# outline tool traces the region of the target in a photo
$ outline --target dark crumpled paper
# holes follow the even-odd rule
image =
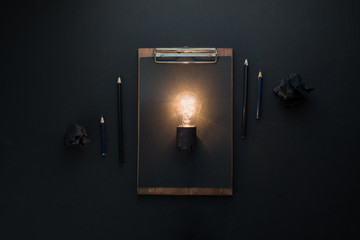
[[[292,106],[300,103],[306,100],[308,93],[309,93],[314,90],[313,88],[309,88],[305,87],[301,77],[299,74],[295,73],[291,74],[289,74],[287,78],[282,79],[280,85],[274,88],[273,91],[278,98],[284,105],[288,106]]]
[[[88,139],[87,137],[87,133],[84,127],[78,124],[74,123],[72,123],[68,128],[65,135],[64,140],[65,145],[68,147],[79,147],[83,149],[86,147],[86,143],[90,141]]]

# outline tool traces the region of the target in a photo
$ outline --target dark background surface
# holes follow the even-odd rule
[[[232,93],[232,81],[231,77],[232,57],[228,57],[219,57],[216,64],[156,64],[153,57],[141,57],[140,62],[140,85],[139,142],[139,162],[138,187],[184,187],[221,188],[232,188]],[[177,151],[176,135],[178,120],[174,105],[179,105],[175,101],[176,96],[185,92],[190,92],[195,94],[199,103],[196,121],[196,149],[192,151]]]
[[[240,1],[172,1],[13,1],[1,7],[0,153],[0,170],[0,238],[5,239],[113,239],[318,239],[359,237],[359,165],[358,161],[359,141],[359,80],[360,2],[355,0],[337,1]],[[234,47],[234,104],[235,112],[234,193],[234,197],[204,197],[136,196],[137,87],[137,48],[142,47],[170,47],[185,45],[200,47]],[[307,84],[315,89],[306,103],[291,109],[283,108],[271,91],[287,73],[299,72]],[[76,121],[86,127],[92,141],[82,155],[64,151],[62,141],[67,125]],[[126,164],[119,169],[117,144],[116,79],[120,73],[123,79]],[[245,58],[249,59],[250,67],[248,138],[244,142],[240,135],[242,96],[242,66]],[[260,66],[263,70],[263,119],[255,121],[256,97],[256,74]],[[107,131],[108,153],[106,159],[101,159],[99,152],[99,116],[102,111],[105,115]]]

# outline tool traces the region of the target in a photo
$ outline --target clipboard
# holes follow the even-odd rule
[[[137,161],[137,195],[233,195],[233,53],[232,48],[138,48],[138,128]],[[176,147],[176,131],[177,121],[173,103],[176,95],[184,91],[191,91],[196,93],[201,103],[201,107],[197,119],[197,134],[195,150],[187,151],[179,151]]]

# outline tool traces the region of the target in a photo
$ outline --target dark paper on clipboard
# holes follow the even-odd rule
[[[187,48],[181,49],[170,49],[140,48],[138,52],[138,125],[137,194],[142,195],[233,195],[233,54],[231,48],[206,49],[191,49]],[[180,151],[176,149],[176,131],[177,121],[174,106],[174,99],[177,94],[186,91],[195,92],[202,104],[197,119],[197,142],[195,151]],[[185,61],[181,64],[171,64],[175,61]],[[157,51],[161,53],[156,55]]]

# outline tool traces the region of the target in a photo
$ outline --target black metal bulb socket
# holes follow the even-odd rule
[[[184,127],[178,126],[177,129],[177,149],[180,150],[193,150],[195,149],[196,141],[196,127]]]

